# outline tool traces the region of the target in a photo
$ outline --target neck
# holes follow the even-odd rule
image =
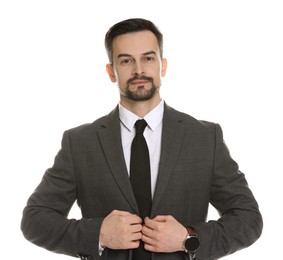
[[[120,97],[120,101],[121,105],[125,107],[127,109],[141,118],[142,118],[152,110],[160,103],[161,99],[159,94],[157,94],[149,100],[145,101],[134,101],[130,100],[123,96]]]

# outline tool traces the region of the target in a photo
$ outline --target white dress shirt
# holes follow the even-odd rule
[[[148,146],[150,159],[151,179],[151,193],[153,198],[157,179],[159,163],[161,151],[162,122],[164,109],[164,102],[162,99],[161,102],[151,111],[143,118],[148,124],[144,131],[144,136],[146,140]],[[134,126],[136,121],[141,118],[135,114],[131,112],[119,104],[119,115],[121,124],[121,135],[123,150],[127,168],[130,174],[130,163],[131,147],[132,141],[135,135],[135,128]]]

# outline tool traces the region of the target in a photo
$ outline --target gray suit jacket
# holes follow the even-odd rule
[[[118,108],[115,108],[110,114],[97,120],[91,124],[84,125],[65,132],[62,141],[62,147],[55,159],[53,167],[47,170],[40,184],[30,197],[24,210],[21,227],[25,237],[32,242],[54,252],[75,256],[84,256],[88,259],[109,259],[122,260],[131,259],[131,250],[114,250],[106,249],[100,258],[98,251],[98,242],[100,227],[103,219],[114,209],[122,210],[138,214],[138,209],[129,179],[122,149]],[[172,215],[185,226],[194,226],[198,232],[201,243],[197,255],[198,260],[216,259],[250,245],[260,236],[262,229],[262,220],[257,203],[247,184],[244,174],[240,172],[236,163],[230,156],[229,152],[224,142],[221,129],[219,125],[203,121],[199,121],[183,113],[177,111],[165,105],[163,121],[162,147],[157,184],[152,204],[151,217],[158,215]],[[183,251],[169,254],[152,253],[152,259],[173,260],[189,258]],[[81,209],[83,219],[77,220],[67,218],[69,211],[76,200]],[[206,222],[209,202],[219,211],[221,218],[217,221]]]

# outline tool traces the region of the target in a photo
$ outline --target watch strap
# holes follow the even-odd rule
[[[191,260],[195,260],[196,258],[196,252],[191,252],[187,250],[186,251],[185,243],[186,239],[193,237],[197,238],[198,240],[198,235],[196,231],[193,227],[189,226],[186,227],[188,234],[184,242],[184,246],[183,246],[185,250],[185,252],[189,255],[190,259]]]
[[[198,236],[196,231],[193,227],[190,226],[186,227],[189,235],[190,236],[196,236],[197,237]]]

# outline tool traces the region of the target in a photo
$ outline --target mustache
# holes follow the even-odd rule
[[[131,78],[127,81],[127,84],[129,84],[133,81],[138,80],[147,80],[153,83],[153,78],[152,77],[142,76],[135,76]]]

